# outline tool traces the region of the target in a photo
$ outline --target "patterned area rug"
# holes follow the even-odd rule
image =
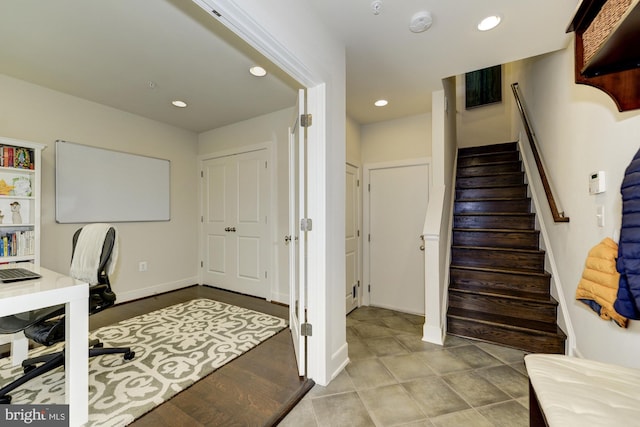
[[[282,330],[287,324],[285,320],[262,313],[207,299],[197,299],[126,320],[91,333],[91,338],[99,338],[106,347],[130,347],[136,352],[134,360],[124,361],[122,355],[107,355],[91,358],[89,362],[89,426],[125,426],[220,367]],[[60,368],[27,383],[10,393],[14,404],[38,403],[47,404],[64,403],[64,370]],[[4,384],[22,373],[21,367],[11,368],[9,358],[0,359],[0,381]],[[30,357],[60,349],[60,345],[30,352]]]

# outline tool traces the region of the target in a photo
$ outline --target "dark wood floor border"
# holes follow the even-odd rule
[[[266,422],[265,426],[275,426],[281,422],[285,417],[302,399],[310,390],[314,387],[315,383],[313,380],[307,378],[296,393],[290,397],[290,399],[281,407],[279,411],[275,414]]]

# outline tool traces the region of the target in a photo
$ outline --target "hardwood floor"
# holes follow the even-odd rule
[[[202,426],[267,426],[276,425],[313,385],[313,381],[301,379],[298,375],[290,331],[286,329],[224,366],[132,423],[134,427],[151,426],[155,427]],[[233,293],[205,286],[194,286],[180,290],[114,306],[89,318],[91,330],[158,309],[197,298],[208,298],[288,319],[288,308],[261,299]]]

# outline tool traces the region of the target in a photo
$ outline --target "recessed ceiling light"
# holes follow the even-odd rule
[[[262,77],[266,75],[267,74],[266,70],[262,67],[258,66],[254,66],[250,68],[249,71],[252,75],[258,77]]]
[[[170,103],[176,107],[183,108],[187,107],[187,103],[183,101],[179,100],[175,100]]]
[[[380,107],[386,106],[388,103],[388,101],[384,99],[381,99],[374,102],[374,104],[375,106]]]
[[[481,31],[487,31],[495,28],[501,21],[501,17],[497,15],[493,15],[485,18],[478,24],[477,28]]]

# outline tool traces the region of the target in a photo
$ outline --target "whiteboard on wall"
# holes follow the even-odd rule
[[[61,223],[162,221],[170,221],[170,160],[161,159],[127,153],[58,140],[55,145],[55,178],[56,222]]]

